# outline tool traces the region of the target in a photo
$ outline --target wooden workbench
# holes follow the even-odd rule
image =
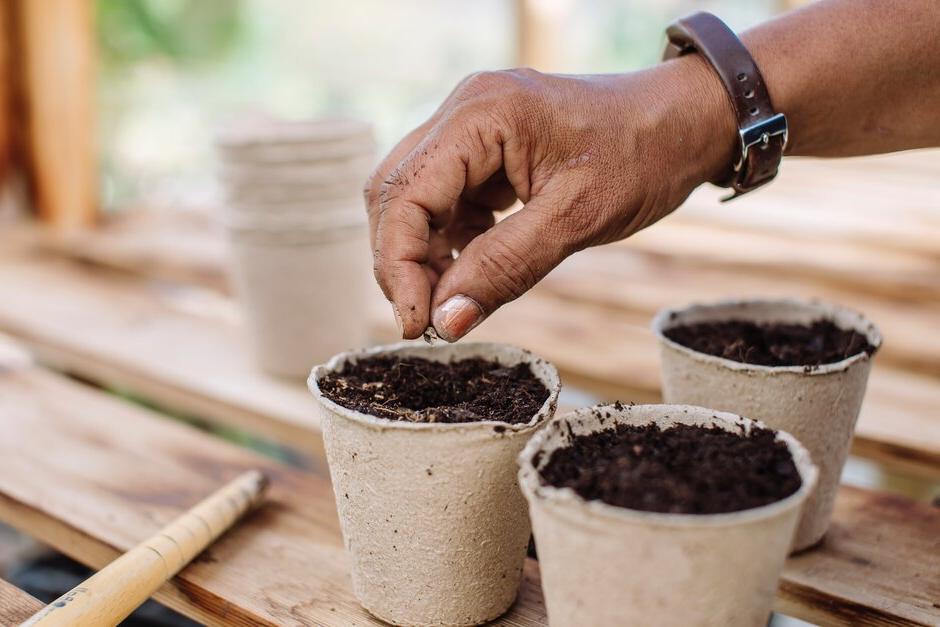
[[[44,605],[28,594],[5,581],[0,579],[0,625],[18,625],[40,610]]]
[[[0,346],[0,519],[91,567],[99,568],[243,469],[260,466],[274,478],[270,501],[157,593],[156,599],[201,622],[224,625],[372,625],[353,597],[311,399],[301,383],[268,378],[255,370],[244,344],[239,311],[228,293],[220,233],[205,217],[167,213],[126,216],[99,231],[61,239],[24,227],[0,232],[0,331],[11,338]],[[789,294],[829,298],[862,309],[883,328],[887,344],[878,356],[852,452],[892,470],[936,482],[940,476],[940,220],[924,208],[932,199],[918,190],[916,174],[905,168],[896,175],[914,190],[906,203],[863,185],[861,192],[892,211],[920,217],[922,228],[894,227],[866,205],[853,214],[845,207],[858,198],[845,189],[828,190],[832,211],[823,221],[794,209],[786,221],[786,194],[797,209],[822,201],[792,182],[740,202],[766,198],[766,212],[735,223],[716,213],[708,198],[693,199],[688,212],[628,242],[586,252],[568,261],[532,293],[496,314],[472,336],[513,342],[539,352],[559,365],[565,385],[589,399],[657,400],[658,358],[647,324],[652,311],[663,305],[738,294]],[[788,561],[775,604],[780,612],[821,624],[934,625],[940,623],[940,508],[898,494],[845,486],[839,495],[832,529],[823,546]],[[299,450],[303,469],[290,468],[166,416],[163,411],[242,431]],[[520,599],[501,625],[545,625],[536,562],[529,561]],[[819,250],[804,240],[835,229],[846,223],[846,236]],[[391,339],[385,315],[376,318],[375,339]],[[821,176],[816,166],[804,169],[804,181]],[[760,211],[742,203],[724,211]],[[8,595],[0,584],[0,618]]]

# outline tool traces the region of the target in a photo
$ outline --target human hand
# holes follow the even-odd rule
[[[701,183],[717,176],[730,164],[735,136],[734,115],[719,80],[695,54],[639,72],[613,75],[571,76],[542,74],[529,69],[479,73],[464,79],[429,120],[406,136],[376,169],[365,188],[377,281],[392,304],[404,338],[415,339],[432,323],[439,336],[451,342],[460,338],[500,306],[520,296],[569,255],[584,248],[625,238],[670,213]],[[509,208],[519,198],[524,208],[496,223],[494,213]]]

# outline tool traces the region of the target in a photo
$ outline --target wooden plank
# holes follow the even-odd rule
[[[935,375],[940,374],[940,338],[932,332],[940,315],[940,296],[909,301],[887,299],[851,290],[809,283],[783,275],[771,280],[730,269],[690,268],[681,262],[614,247],[604,247],[584,252],[569,259],[552,273],[536,288],[538,292],[572,302],[590,304],[644,325],[662,307],[737,297],[794,297],[829,300],[862,311],[880,327],[886,339],[878,357],[878,362]]]
[[[809,551],[788,560],[775,606],[778,611],[821,625],[874,625],[883,626],[940,624],[940,508],[916,503],[902,497],[843,487],[838,496],[833,524],[820,550]],[[901,581],[916,582],[915,586],[906,590],[896,586]],[[821,584],[826,586],[825,597],[817,594]]]
[[[56,227],[69,228],[90,224],[95,220],[97,201],[97,178],[95,130],[94,44],[93,2],[69,0],[16,0],[17,22],[23,58],[25,102],[28,123],[29,173],[41,219]]]
[[[53,251],[80,261],[160,279],[208,287],[223,293],[229,293],[231,288],[227,271],[228,253],[221,225],[210,216],[202,212],[167,209],[163,211],[133,210],[110,215],[94,228],[63,232],[22,225],[18,227],[18,236],[45,250]]]
[[[0,579],[0,625],[17,625],[23,622],[45,606],[35,598],[4,580]]]
[[[270,503],[223,538],[157,595],[159,601],[208,624],[372,624],[352,598],[329,485],[317,476],[292,471],[179,424],[169,423],[152,413],[36,368],[22,367],[0,371],[0,415],[6,430],[0,444],[0,517],[96,569],[222,483],[247,468],[260,467],[273,477]],[[838,502],[833,535],[822,548],[788,563],[777,605],[791,614],[829,624],[853,613],[884,624],[930,624],[940,617],[929,601],[935,599],[940,509],[864,490],[844,488]],[[537,569],[529,563],[522,598],[504,624],[523,625],[545,624],[544,610],[539,599]]]
[[[786,295],[833,300],[862,310],[879,323],[889,339],[878,359],[902,367],[933,373],[940,371],[940,339],[932,331],[936,319],[940,314],[940,279],[936,298],[913,301],[884,299],[858,291],[780,276],[772,281],[733,269],[701,267],[691,268],[683,262],[622,247],[603,247],[582,252],[564,263],[539,286],[539,290],[564,299],[591,303],[631,315],[640,325],[661,306],[689,301],[715,299],[737,294]],[[218,230],[212,222],[197,214],[184,214],[142,212],[121,217],[101,230],[58,237],[33,233],[38,245],[86,261],[150,276],[204,285],[225,291],[224,251]]]
[[[870,378],[868,392],[859,417],[852,452],[859,456],[892,465],[898,470],[935,479],[940,477],[940,413],[940,383],[935,379],[881,367],[876,365]]]
[[[6,259],[0,266],[0,293],[10,296],[0,298],[0,329],[23,340],[39,360],[103,384],[123,388],[170,409],[229,426],[241,428],[309,454],[315,464],[325,459],[312,399],[302,382],[283,380],[263,375],[256,369],[229,301],[216,302],[199,291],[142,283],[133,277],[114,273],[106,274],[62,260],[32,258]]]
[[[740,268],[695,264],[686,259],[619,245],[590,249],[569,259],[538,286],[554,296],[629,312],[639,321],[665,305],[739,295],[786,295],[833,300],[864,311],[881,326],[888,340],[879,358],[895,365],[930,373],[940,372],[940,338],[932,331],[940,310],[940,260],[928,279],[921,277],[924,290],[929,283],[932,295],[879,296],[861,287],[792,276],[778,268],[772,281],[762,272],[744,272]],[[99,265],[131,271],[145,276],[199,284],[227,293],[225,249],[216,224],[199,214],[169,211],[163,214],[140,212],[118,218],[100,230],[57,236],[41,232],[31,234],[37,246]],[[868,265],[879,256],[868,254]],[[790,241],[787,249],[800,248]],[[747,233],[735,233],[746,239]]]
[[[879,323],[888,339],[880,354],[858,429],[854,452],[859,455],[892,464],[902,471],[935,477],[940,471],[940,424],[933,409],[940,401],[940,384],[934,379],[882,367],[886,365],[932,374],[940,372],[940,340],[933,331],[940,312],[940,302],[904,303],[782,276],[772,281],[724,268],[690,268],[678,261],[616,247],[607,247],[583,252],[563,264],[530,295],[506,309],[474,333],[474,338],[516,342],[548,355],[562,368],[567,384],[585,388],[604,397],[656,402],[660,396],[655,354],[645,327],[652,314],[663,306],[697,300],[710,300],[740,294],[824,298],[858,308]],[[210,268],[224,257],[219,250],[206,245],[198,263],[187,261],[186,249],[196,250],[198,241],[210,241],[211,226],[192,214],[183,220],[145,213],[123,218],[110,233],[85,235],[98,245],[71,248],[81,258],[108,266],[126,267],[140,273],[218,285],[223,271],[213,274]],[[378,327],[378,337],[394,340],[394,330],[387,321]],[[562,302],[531,301],[534,294],[545,295]]]
[[[874,251],[882,250],[905,251],[936,257],[940,254],[940,203],[937,182],[940,178],[940,149],[928,149],[901,153],[849,159],[788,159],[774,183],[757,194],[747,195],[728,205],[717,202],[724,192],[712,186],[704,186],[694,193],[671,220],[732,227],[744,237],[750,232],[796,235],[814,241],[821,237],[864,244]]]
[[[654,228],[646,229],[627,240],[610,245],[681,260],[691,267],[709,267],[731,269],[773,279],[783,276],[796,277],[828,286],[852,289],[862,293],[877,294],[901,300],[934,299],[938,295],[937,277],[940,272],[940,257],[931,257],[908,251],[874,250],[866,245],[823,237],[796,236],[779,233],[750,233],[745,236],[734,228],[690,223],[667,218]]]
[[[301,383],[273,379],[255,371],[229,301],[187,288],[154,286],[133,277],[80,266],[61,259],[33,256],[7,258],[0,266],[0,294],[26,295],[30,297],[0,298],[0,329],[25,341],[41,361],[104,384],[124,388],[161,405],[221,423],[236,426],[307,452],[315,463],[324,459],[310,396]],[[471,339],[505,341],[529,348],[558,364],[566,386],[588,390],[602,398],[652,402],[659,401],[658,353],[647,323],[649,315],[552,297],[542,287],[503,309],[470,335]],[[940,405],[940,386],[934,378],[906,374],[877,365],[857,431],[855,452],[928,476],[940,476],[940,429],[934,408]],[[395,328],[385,314],[375,330],[379,340],[394,340]]]
[[[242,471],[259,467],[273,479],[268,502],[230,531],[156,595],[157,600],[197,620],[214,625],[281,625],[285,624],[350,625],[379,624],[361,609],[351,593],[347,558],[341,542],[331,489],[326,479],[293,470],[52,373],[28,367],[0,370],[0,414],[5,434],[0,444],[0,516],[3,520],[93,568],[100,568]],[[501,624],[521,626],[545,624],[535,565],[527,565],[523,592],[517,607]]]

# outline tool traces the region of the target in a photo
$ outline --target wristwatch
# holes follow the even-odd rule
[[[703,56],[719,76],[730,98],[737,120],[739,143],[735,160],[728,172],[712,183],[724,187],[731,187],[735,192],[722,200],[729,200],[753,190],[771,181],[776,175],[787,143],[788,129],[786,116],[775,111],[761,73],[754,60],[741,41],[723,21],[710,13],[700,12],[678,20],[667,28],[668,43],[663,56],[666,61],[695,51]]]

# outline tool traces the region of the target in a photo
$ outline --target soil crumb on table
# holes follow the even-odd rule
[[[663,430],[654,424],[639,426],[621,424],[614,428],[575,438],[572,445],[555,451],[540,472],[543,483],[557,487],[569,487],[583,498],[635,510],[669,513],[704,514],[732,512],[762,506],[782,499],[796,492],[803,482],[785,443],[775,440],[775,431],[754,427],[747,436],[714,427],[679,425]]]
[[[494,361],[476,358],[443,363],[415,357],[400,357],[378,356],[347,364],[342,371],[328,374],[318,382],[324,396],[342,406],[364,413],[387,419],[421,422],[459,423],[492,420],[513,424],[528,423],[548,398],[550,392],[533,373],[528,364],[522,363],[512,366],[504,366]]]
[[[776,367],[781,366],[802,366],[815,367],[825,364],[834,363],[863,352],[871,355],[875,350],[865,336],[853,330],[842,329],[829,320],[818,320],[808,324],[768,323],[761,324],[740,320],[719,321],[681,325],[665,330],[664,335],[671,340],[699,352],[743,363]]]

